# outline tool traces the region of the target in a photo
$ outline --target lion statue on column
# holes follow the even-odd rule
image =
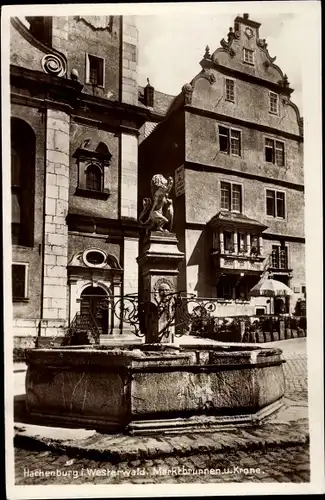
[[[148,198],[144,198],[143,203],[143,209],[139,218],[140,223],[146,226],[147,231],[171,232],[174,214],[173,206],[173,202],[171,198],[169,198],[169,194],[173,186],[173,178],[169,176],[166,180],[162,174],[157,174],[152,177],[151,184],[151,189],[152,199]],[[165,229],[164,226],[168,226]]]

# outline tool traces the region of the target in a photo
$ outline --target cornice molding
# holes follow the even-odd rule
[[[279,129],[266,125],[248,121],[227,115],[221,114],[214,111],[198,108],[189,104],[184,106],[185,111],[202,116],[204,116],[218,120],[227,122],[243,127],[259,130],[259,131],[275,135],[282,137],[300,142],[303,142],[303,135],[299,135],[295,134]]]
[[[290,242],[295,242],[305,244],[305,237],[295,236],[284,233],[283,234],[273,233],[271,233],[266,231],[261,233],[262,237],[266,240],[278,240],[285,239],[285,241]],[[208,230],[208,220],[206,223],[192,222],[189,221],[185,222],[185,229],[200,230]]]
[[[70,106],[70,112],[73,112],[75,116],[80,116],[81,120],[87,118],[81,118],[84,112],[91,116],[91,113],[102,115],[101,121],[105,121],[105,114],[108,118],[113,115],[121,120],[132,120],[136,126],[131,128],[122,123],[126,133],[135,133],[147,121],[159,122],[163,120],[164,116],[155,113],[143,107],[125,103],[118,101],[114,101],[91,95],[82,92],[83,87],[79,82],[65,78],[61,78],[38,71],[11,65],[10,70],[11,83],[15,88],[14,99],[21,104],[42,106],[45,99],[55,102],[59,105]],[[22,92],[20,95],[17,91],[20,89],[28,89],[31,95]]]
[[[140,233],[143,232],[143,227],[137,220],[120,218],[122,219],[110,219],[97,216],[88,216],[83,214],[73,213],[69,213],[67,216],[67,221],[69,233],[75,231],[94,234],[94,227],[98,233],[99,237],[103,237],[103,234],[107,235],[107,239],[122,238],[126,236],[134,237],[138,238]]]
[[[304,193],[304,185],[283,180],[274,178],[273,177],[260,175],[249,172],[245,172],[215,165],[209,164],[204,164],[195,162],[187,161],[184,165],[185,169],[197,171],[201,171],[221,173],[229,175],[232,175],[252,180],[256,180],[267,184],[271,184],[280,186],[295,190]]]

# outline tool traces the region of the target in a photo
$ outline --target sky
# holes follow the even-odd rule
[[[137,16],[137,24],[139,35],[139,83],[142,87],[147,84],[147,76],[156,90],[175,95],[179,93],[183,85],[191,80],[201,69],[199,63],[204,53],[206,45],[209,45],[211,53],[220,46],[220,40],[227,37],[229,27],[233,26],[235,17],[244,13],[240,2],[236,6],[237,12],[217,12],[217,5],[215,15],[195,14],[181,14],[147,15]],[[298,106],[302,115],[302,62],[299,54],[303,54],[302,47],[307,42],[303,34],[303,14],[290,12],[275,12],[275,10],[267,12],[260,7],[251,8],[244,11],[250,13],[250,18],[261,23],[259,34],[261,39],[265,38],[268,44],[268,49],[271,57],[277,56],[275,62],[288,77],[291,87],[295,90],[291,98]]]

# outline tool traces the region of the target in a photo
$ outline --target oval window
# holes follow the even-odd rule
[[[85,256],[86,262],[92,265],[98,266],[103,264],[105,260],[105,256],[103,253],[96,251],[89,251]]]

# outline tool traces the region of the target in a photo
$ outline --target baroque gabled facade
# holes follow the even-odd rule
[[[296,312],[300,314],[299,306],[306,297],[304,266],[304,184],[303,161],[303,123],[297,107],[290,98],[292,92],[287,77],[275,63],[275,57],[270,57],[266,41],[259,36],[260,24],[250,19],[248,14],[236,17],[226,39],[222,39],[219,48],[211,54],[208,46],[200,63],[202,70],[190,83],[186,84],[170,106],[165,118],[141,143],[139,149],[139,203],[146,194],[144,189],[151,175],[159,172],[175,178],[175,207],[176,219],[175,230],[180,242],[180,250],[185,252],[186,260],[180,271],[179,289],[204,297],[215,297],[218,303],[217,314],[226,315]],[[294,293],[293,297],[270,302],[267,298],[250,298],[249,291],[266,273],[288,285]]]

